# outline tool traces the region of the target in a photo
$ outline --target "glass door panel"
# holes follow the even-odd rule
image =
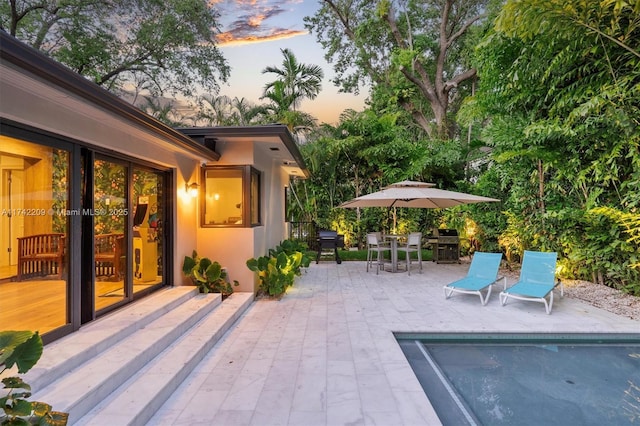
[[[69,270],[68,241],[69,217],[75,213],[68,210],[69,190],[68,184],[70,157],[69,152],[0,135],[0,324],[4,329],[33,330],[43,334],[69,324]]]
[[[133,254],[132,258],[133,280],[133,292],[137,293],[162,282],[163,249],[164,197],[162,174],[142,169],[133,168],[133,200],[135,204],[133,222]]]
[[[94,164],[94,202],[93,210],[87,213],[92,215],[94,223],[94,284],[95,310],[99,311],[127,298],[126,274],[127,256],[126,233],[128,214],[127,189],[127,166],[101,159],[95,159]]]

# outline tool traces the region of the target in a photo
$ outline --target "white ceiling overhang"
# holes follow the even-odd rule
[[[301,178],[308,178],[310,174],[295,141],[285,125],[259,125],[255,126],[204,127],[194,128],[182,128],[178,130],[201,142],[210,140],[218,144],[225,143],[236,144],[251,143],[254,148],[255,155],[273,159],[288,175]]]

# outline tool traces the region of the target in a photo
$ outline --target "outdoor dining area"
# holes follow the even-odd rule
[[[422,273],[423,268],[422,263],[423,257],[422,253],[423,249],[432,250],[432,260],[437,263],[460,263],[460,240],[456,229],[434,229],[430,235],[425,235],[421,232],[412,232],[408,234],[384,234],[380,232],[368,233],[366,237],[367,241],[367,273],[376,261],[376,274],[380,269],[392,272],[404,271],[411,275],[412,262],[416,261],[419,272]],[[404,254],[402,258],[397,255]]]
[[[410,276],[411,270],[412,254],[416,253],[420,274],[422,270],[422,233],[418,232],[411,233],[407,236],[394,234],[383,235],[381,232],[367,233],[367,258],[366,269],[368,273],[375,263],[376,274],[379,274],[380,269],[385,270],[385,265],[388,265],[390,272],[399,272],[398,252],[402,251],[405,255],[404,261],[405,269]],[[385,254],[389,255],[385,258]]]
[[[377,275],[381,269],[392,272],[405,271],[410,275],[415,254],[418,271],[422,272],[422,248],[429,245],[433,253],[433,260],[439,263],[444,262],[459,262],[459,241],[457,231],[453,229],[435,229],[425,242],[423,233],[417,231],[402,235],[396,233],[395,213],[392,232],[386,234],[381,231],[371,232],[366,235],[367,257],[366,267],[367,271],[375,265]],[[501,200],[486,197],[435,188],[435,184],[431,183],[412,181],[403,181],[389,185],[378,191],[360,196],[341,204],[340,208],[352,208],[385,207],[394,209],[399,207],[412,208],[444,208],[453,207],[458,205],[485,202],[497,202]],[[404,253],[404,269],[399,269],[399,253]]]

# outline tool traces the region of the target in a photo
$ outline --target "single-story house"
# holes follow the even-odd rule
[[[307,178],[309,173],[296,144],[286,126],[278,125],[173,129],[0,30],[0,321],[4,329],[39,329],[47,342],[78,330],[84,324],[167,286],[192,285],[182,272],[182,262],[193,250],[224,265],[231,279],[241,283],[236,291],[257,292],[257,277],[245,266],[246,259],[261,256],[289,235],[285,215],[286,190],[292,177]]]

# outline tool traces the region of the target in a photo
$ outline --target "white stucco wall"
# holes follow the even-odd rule
[[[173,275],[171,284],[176,285],[192,285],[191,280],[182,274],[182,266],[183,260],[186,255],[191,256],[193,250],[197,248],[199,199],[195,198],[188,194],[185,188],[185,184],[195,182],[199,184],[200,172],[200,164],[191,160],[185,159],[178,163],[176,170],[176,186],[173,190],[177,195],[176,199],[174,217],[176,218],[175,222],[173,239],[174,243]]]
[[[221,154],[220,160],[214,165],[251,165],[261,172],[261,184],[262,196],[261,203],[262,225],[250,228],[199,228],[198,233],[197,251],[202,256],[207,256],[212,260],[217,261],[227,268],[231,280],[237,280],[240,285],[234,290],[256,292],[258,287],[257,275],[245,266],[248,259],[266,255],[269,249],[274,247],[280,242],[288,237],[284,221],[284,188],[288,183],[288,176],[279,163],[260,150],[250,141],[233,141],[233,143],[218,143],[215,150]]]

